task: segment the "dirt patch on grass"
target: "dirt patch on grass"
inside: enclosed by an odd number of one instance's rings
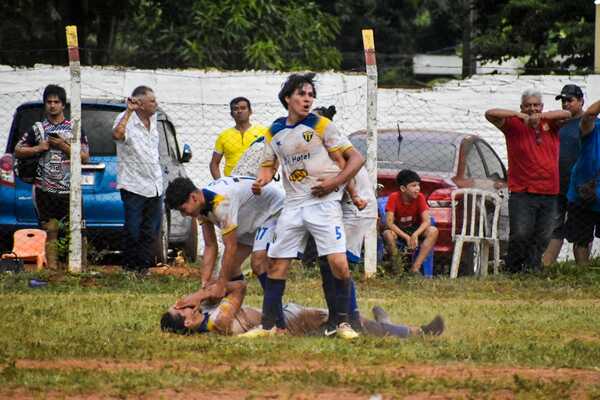
[[[412,376],[453,380],[512,381],[515,375],[526,379],[546,381],[574,381],[584,386],[600,384],[600,371],[583,369],[561,368],[537,368],[471,365],[462,363],[440,364],[395,364],[361,366],[337,365],[313,361],[300,363],[295,362],[283,364],[266,365],[246,362],[235,365],[236,368],[247,369],[262,372],[293,372],[310,370],[314,373],[321,371],[333,371],[343,374],[368,374],[379,373],[399,377]],[[144,371],[151,371],[163,369],[172,369],[176,371],[186,371],[203,372],[210,371],[214,373],[229,371],[233,366],[229,364],[217,364],[209,365],[202,363],[171,361],[155,361],[133,362],[106,360],[24,360],[16,360],[15,367],[22,369],[45,369],[64,370],[75,369],[105,371],[127,370]]]

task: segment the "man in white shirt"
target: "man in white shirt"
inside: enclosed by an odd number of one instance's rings
[[[125,213],[124,231],[123,262],[125,268],[139,271],[155,265],[156,243],[160,228],[162,213],[163,178],[159,160],[159,136],[156,113],[157,103],[153,90],[145,86],[137,86],[127,100],[127,110],[121,113],[115,120],[112,135],[116,143],[118,162],[117,187],[120,191]]]

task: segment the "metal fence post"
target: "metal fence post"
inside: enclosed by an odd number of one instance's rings
[[[81,133],[81,75],[78,46],[77,27],[73,25],[66,27],[66,34],[68,49],[71,84],[71,112],[72,134],[70,146],[70,170],[71,174],[70,193],[70,221],[69,225],[70,233],[68,268],[70,272],[75,273],[81,272],[82,266],[82,245],[81,232],[82,212],[81,189],[81,159],[80,155],[81,151],[80,139]]]
[[[372,29],[366,29],[362,31],[367,77],[367,153],[366,166],[372,186],[376,189],[377,183],[377,71],[373,33]],[[377,268],[377,237],[376,224],[375,219],[365,238],[365,274],[367,278],[375,275]]]

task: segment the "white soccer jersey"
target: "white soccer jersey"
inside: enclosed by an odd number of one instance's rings
[[[347,192],[345,192],[342,201],[342,207],[344,218],[350,217],[365,218],[376,218],[378,211],[377,201],[373,185],[370,180],[366,168],[363,166],[357,173],[354,178],[356,191],[359,197],[367,201],[367,205],[364,209],[360,210],[353,204],[351,199]]]
[[[329,158],[329,153],[338,150],[344,151],[352,146],[348,139],[341,134],[329,119],[311,113],[302,121],[294,125],[287,125],[286,118],[279,118],[273,123],[265,137],[267,143],[264,150],[261,166],[272,166],[277,158],[280,162],[282,170],[282,179],[286,194],[285,207],[300,207],[332,200],[340,201],[345,188],[341,187],[324,197],[316,197],[311,194],[311,188],[319,183],[319,178],[328,178],[336,175],[341,171],[336,163]]]
[[[262,188],[262,193],[258,197],[252,193],[251,188],[255,180],[251,177],[223,177],[207,185],[202,191],[206,203],[199,218],[200,223],[208,221],[219,227],[224,235],[236,229],[238,237],[248,234],[253,235],[259,227],[263,225],[268,218],[280,212],[283,207],[285,193],[278,185],[271,183]]]

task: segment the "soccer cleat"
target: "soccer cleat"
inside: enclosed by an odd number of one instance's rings
[[[342,338],[342,339],[351,340],[359,337],[360,336],[351,326],[348,322],[341,322],[336,328],[336,336]]]
[[[438,314],[429,324],[421,326],[421,332],[425,335],[429,335],[438,336],[442,334],[445,328],[445,324],[443,318]]]
[[[255,338],[266,337],[270,337],[285,333],[287,331],[283,329],[279,329],[275,326],[272,328],[267,330],[262,327],[262,325],[260,325],[242,334],[238,335],[238,337],[254,339]]]
[[[372,309],[372,313],[374,317],[375,321],[382,323],[391,324],[391,321],[389,316],[385,310],[382,307],[378,306],[374,306]]]

